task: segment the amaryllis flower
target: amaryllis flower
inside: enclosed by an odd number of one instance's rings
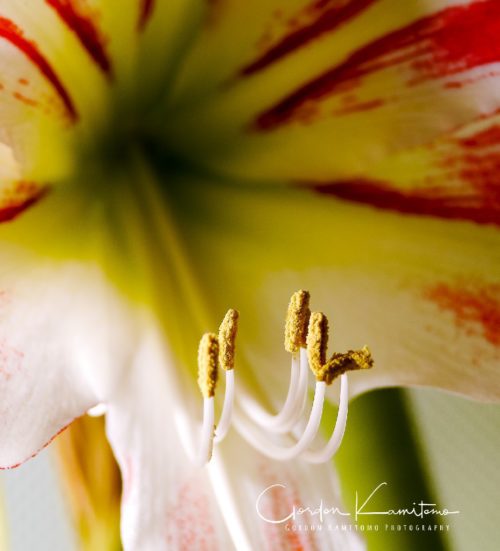
[[[432,386],[483,400],[499,399],[500,289],[498,274],[500,255],[498,174],[500,130],[500,6],[497,0],[255,0],[251,2],[187,0],[0,0],[0,464],[12,468],[31,457],[73,420],[98,404],[105,404],[107,433],[122,472],[122,540],[127,550],[288,548],[357,549],[364,546],[355,534],[328,531],[297,536],[256,516],[256,496],[279,479],[288,491],[266,496],[267,513],[278,515],[295,503],[340,502],[338,482],[330,465],[312,465],[298,458],[283,463],[268,459],[249,444],[240,423],[216,450],[209,468],[191,464],[184,441],[197,441],[201,399],[196,386],[196,351],[201,334],[215,329],[230,306],[242,313],[236,353],[237,397],[279,407],[288,388],[288,358],[281,345],[285,308],[293,290],[311,290],[313,308],[325,310],[335,324],[330,348],[342,352],[369,344],[377,368],[350,375],[352,396],[378,386]]]

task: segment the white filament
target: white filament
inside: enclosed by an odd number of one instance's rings
[[[230,427],[234,403],[234,370],[225,370],[225,396],[221,416],[215,432],[214,443],[220,443],[225,437]]]
[[[335,427],[333,431],[330,440],[322,449],[315,451],[306,450],[301,456],[308,462],[317,464],[327,462],[333,457],[340,447],[345,431],[348,412],[348,379],[347,374],[343,373],[341,377],[341,382],[339,406]]]
[[[215,410],[214,401],[214,397],[204,398],[203,404],[203,422],[201,432],[200,447],[194,461],[197,466],[201,467],[210,461],[213,449],[213,444],[221,442],[226,435],[230,427],[234,400],[234,371],[229,369],[226,373],[226,383],[225,396],[221,418],[216,430],[214,430]]]
[[[295,458],[307,449],[314,439],[319,429],[323,410],[326,386],[326,382],[317,382],[316,385],[313,403],[308,422],[302,435],[298,441],[290,447],[286,447],[276,446],[274,443],[267,440],[257,433],[252,425],[246,419],[238,417],[234,420],[239,426],[239,432],[249,443],[263,454],[273,459],[283,461]]]
[[[316,382],[314,398],[308,421],[299,422],[307,401],[308,358],[306,349],[300,349],[300,359],[294,356],[292,362],[289,389],[285,403],[281,411],[276,415],[270,415],[248,399],[241,402],[242,408],[248,416],[238,416],[235,420],[240,433],[252,446],[265,455],[276,460],[285,461],[300,456],[307,462],[315,464],[328,462],[339,449],[345,432],[348,412],[348,381],[347,374],[342,374],[340,382],[340,391],[339,408],[335,425],[329,440],[323,447],[317,450],[308,449],[318,433],[323,411],[326,388],[326,382]],[[234,370],[227,370],[225,374],[226,381],[223,407],[219,423],[214,431],[214,397],[204,398],[203,417],[200,445],[197,454],[193,454],[195,463],[201,467],[210,461],[214,443],[220,443],[226,436],[230,427],[234,406],[235,385]],[[251,421],[256,421],[261,427],[274,433],[285,433],[291,431],[299,435],[293,445],[287,447],[278,445],[266,439],[259,429],[253,425]]]
[[[195,462],[197,466],[201,467],[210,461],[212,455],[214,431],[214,397],[204,398],[203,404],[203,423],[201,433],[200,447]]]
[[[291,363],[291,369],[289,386],[287,396],[284,405],[278,414],[274,415],[265,411],[248,397],[243,395],[239,397],[239,404],[248,416],[256,423],[267,430],[274,433],[284,433],[289,432],[296,423],[302,414],[307,400],[307,386],[308,370],[307,353],[306,349],[301,348],[299,357],[293,355]]]

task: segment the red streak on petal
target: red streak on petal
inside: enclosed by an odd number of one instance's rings
[[[275,519],[281,519],[287,517],[290,511],[302,507],[298,497],[297,492],[285,485],[285,488],[275,486],[267,492],[267,496],[270,502],[268,506],[269,511],[265,513],[266,518]],[[269,543],[277,546],[286,545],[286,549],[290,549],[296,551],[306,551],[302,541],[302,534],[293,529],[292,523],[288,522],[287,524],[268,530],[268,537]]]
[[[241,71],[241,75],[251,75],[263,69],[296,50],[325,34],[333,31],[358,15],[378,0],[349,0],[345,5],[337,5],[321,13],[314,21],[307,25],[299,28],[290,33],[281,40],[266,51],[261,56],[244,67]],[[323,9],[328,2],[317,2],[313,7],[317,10]]]
[[[108,75],[112,76],[112,69],[110,60],[105,49],[103,41],[93,20],[89,17],[84,15],[77,10],[72,0],[45,0],[47,4],[57,12],[61,19],[76,35],[84,48],[99,67]]]
[[[34,194],[18,203],[14,203],[3,206],[0,205],[0,223],[10,222],[16,218],[26,210],[37,203],[39,201],[47,194],[49,188],[43,188],[37,190]]]
[[[436,185],[441,188],[441,193],[449,195],[448,202],[453,201],[455,205],[474,207],[479,211],[490,214],[490,222],[500,224],[500,126],[492,123],[489,127],[466,137],[451,140],[450,152],[443,155],[438,165],[442,173],[440,177],[436,179]]]
[[[13,97],[26,105],[33,107],[36,107],[38,104],[38,102],[25,96],[19,92],[13,92]]]
[[[467,220],[482,224],[492,224],[500,226],[500,191],[497,185],[489,191],[494,194],[494,200],[490,200],[488,194],[481,196],[475,193],[463,196],[457,193],[454,197],[448,189],[440,189],[439,187],[407,190],[394,189],[389,182],[374,181],[359,179],[332,182],[325,184],[316,184],[313,189],[318,192],[354,202],[407,214],[432,216],[447,219]]]
[[[283,468],[278,472],[267,463],[262,463],[258,468],[258,475],[262,488],[268,488],[259,505],[262,515],[269,519],[282,519],[288,516],[292,510],[299,509],[308,505],[301,499],[299,485],[293,476]],[[293,530],[293,521],[283,524],[274,524],[266,523],[264,527],[266,542],[266,551],[273,551],[277,549],[284,549],[296,551],[319,551],[315,539],[315,533],[311,531]]]
[[[21,373],[24,356],[23,352],[12,347],[4,340],[0,338],[0,380],[9,381],[14,376]]]
[[[426,291],[425,296],[434,303],[442,310],[451,312],[454,316],[456,325],[467,330],[473,335],[478,325],[485,339],[495,346],[500,347],[500,285],[490,285],[469,289],[459,286],[455,287],[445,283],[441,283],[434,286]]]
[[[0,470],[10,470],[15,469],[25,464],[26,462],[35,457],[46,448],[61,434],[77,419],[75,418],[64,426],[45,443],[37,450],[31,455],[25,459],[18,463],[12,465],[6,466],[0,466]]]
[[[141,0],[140,15],[138,23],[138,28],[140,31],[144,30],[149,20],[152,15],[155,5],[155,0]]]
[[[293,121],[294,117],[303,105],[320,100],[338,91],[341,86],[354,80],[361,84],[363,77],[386,68],[406,65],[413,70],[413,75],[405,84],[411,86],[428,79],[441,78],[468,70],[475,67],[500,61],[500,3],[496,0],[484,0],[465,5],[448,8],[430,16],[425,17],[379,38],[355,51],[342,62],[299,88],[272,107],[258,116],[254,124],[255,129],[267,131]]]
[[[458,142],[462,147],[467,148],[473,149],[487,147],[491,146],[500,145],[500,126],[494,125],[484,130],[483,130],[472,136],[464,138],[458,140]]]
[[[65,106],[68,113],[73,121],[77,120],[78,115],[72,100],[68,92],[49,62],[39,50],[35,43],[25,38],[21,29],[8,19],[0,17],[0,36],[8,41],[22,52],[38,69],[44,77],[48,80],[59,96]]]

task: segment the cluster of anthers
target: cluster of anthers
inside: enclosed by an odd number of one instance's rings
[[[306,291],[300,290],[293,294],[289,303],[285,331],[285,348],[291,355],[291,370],[288,392],[283,406],[278,414],[270,414],[249,398],[242,396],[238,403],[244,415],[235,416],[234,421],[241,434],[251,445],[270,458],[283,461],[299,457],[310,463],[328,462],[339,449],[345,430],[348,408],[348,371],[367,369],[373,367],[373,360],[367,346],[360,350],[334,354],[327,359],[328,329],[328,318],[322,313],[309,311],[310,294]],[[201,466],[210,461],[214,444],[220,443],[228,432],[233,415],[235,388],[234,372],[235,360],[235,343],[238,327],[238,312],[229,309],[220,327],[219,334],[209,333],[203,335],[199,347],[198,365],[199,371],[198,383],[204,399],[204,410],[201,444],[197,461]],[[329,441],[317,450],[311,447],[320,427],[324,405],[326,388],[340,375],[340,393],[339,408],[336,422]],[[225,373],[225,396],[219,423],[215,426],[214,399],[220,365]],[[307,403],[309,369],[314,374],[316,381],[313,402],[307,420],[303,416]],[[268,437],[269,432],[290,440],[280,445]]]

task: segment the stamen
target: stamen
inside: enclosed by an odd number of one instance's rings
[[[198,384],[202,394],[206,398],[214,397],[218,376],[218,362],[219,346],[217,336],[213,333],[205,333],[202,338],[199,345],[198,358]]]
[[[212,333],[205,333],[200,342],[198,356],[198,366],[199,370],[198,383],[204,399],[203,426],[200,450],[197,462],[200,466],[210,460],[214,442],[218,443],[222,441],[226,435],[230,426],[234,401],[234,376],[235,342],[238,326],[239,313],[231,308],[227,313],[219,329],[219,337]],[[214,398],[218,377],[219,362],[225,371],[226,379],[225,397],[220,422],[214,429]]]
[[[328,339],[328,319],[323,313],[317,312],[313,312],[310,317],[307,339],[307,348],[310,367],[318,381],[324,380],[321,377],[323,367],[326,362],[326,355]]]
[[[239,311],[230,308],[226,314],[220,326],[218,339],[219,345],[219,362],[221,367],[226,371],[234,369],[235,345],[235,341],[238,329],[238,325]]]
[[[293,294],[290,300],[286,319],[285,332],[285,349],[292,354],[298,353],[300,347],[306,347],[306,339],[310,313],[309,305],[310,297],[309,291],[299,290]]]
[[[328,318],[322,313],[309,311],[309,292],[299,290],[291,298],[288,310],[285,332],[285,347],[292,355],[292,361],[288,393],[283,407],[277,415],[269,414],[245,396],[239,401],[245,414],[235,419],[239,432],[247,441],[264,454],[276,460],[290,460],[300,455],[311,464],[329,461],[339,448],[345,431],[348,408],[348,371],[367,369],[373,367],[373,359],[367,346],[360,350],[350,350],[345,353],[335,353],[327,361],[328,329]],[[199,452],[195,460],[201,466],[210,461],[214,444],[222,441],[230,427],[234,401],[235,342],[238,329],[238,311],[230,309],[226,314],[220,326],[218,336],[207,332],[200,341],[198,356],[198,383],[204,398],[203,423]],[[341,379],[339,411],[330,440],[319,450],[308,450],[318,432],[322,416],[326,389],[339,375]],[[214,398],[219,365],[224,369],[226,382],[223,408],[219,424],[214,426]],[[316,379],[314,398],[308,420],[302,419],[302,414],[306,406],[308,393],[307,387],[309,366]],[[293,438],[290,446],[280,445],[266,438],[263,430],[278,434],[288,434]]]

